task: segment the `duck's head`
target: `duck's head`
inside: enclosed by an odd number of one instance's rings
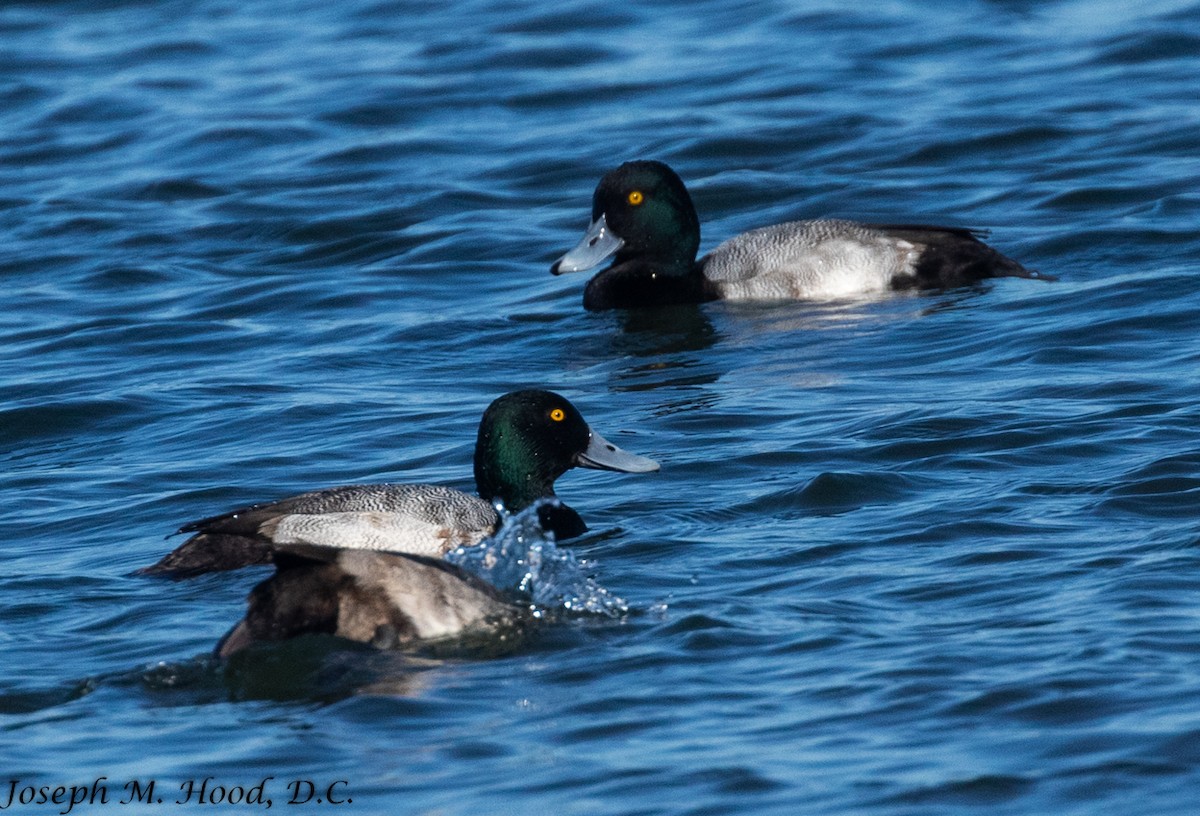
[[[643,260],[662,267],[665,273],[686,274],[693,266],[699,246],[700,234],[699,220],[687,190],[678,175],[663,162],[641,160],[625,163],[603,176],[594,193],[591,224],[580,243],[551,266],[554,275],[591,269],[611,256],[615,256],[614,265],[630,260]]]
[[[475,452],[474,466],[477,488],[481,497],[489,500],[500,499],[509,512],[518,512],[540,498],[554,495],[554,481],[570,468],[579,467],[634,473],[657,471],[660,465],[653,460],[623,451],[592,430],[579,412],[568,400],[555,393],[539,390],[523,390],[505,394],[494,401],[485,412],[481,421]]]

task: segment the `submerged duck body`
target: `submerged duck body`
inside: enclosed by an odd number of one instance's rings
[[[907,289],[938,289],[962,286],[995,276],[1043,277],[985,244],[979,231],[939,226],[870,224],[844,220],[793,221],[753,230],[729,239],[697,261],[701,226],[685,185],[670,167],[657,161],[626,162],[602,178],[593,195],[592,223],[579,244],[550,267],[553,274],[590,270],[611,257],[612,264],[592,278],[585,289],[584,306],[590,310],[703,302],[713,300],[831,299]]]
[[[412,555],[301,545],[282,545],[276,549],[276,573],[251,590],[246,616],[223,637],[213,652],[219,658],[228,658],[252,646],[313,634],[328,634],[383,649],[398,649],[424,642],[461,638],[475,634],[489,636],[519,628],[528,614],[484,581],[441,559]]]
[[[592,430],[577,409],[563,397],[548,391],[529,390],[509,393],[492,402],[481,420],[475,452],[476,497],[445,486],[422,484],[349,485],[312,492],[274,502],[253,505],[184,525],[178,532],[194,534],[178,548],[139,573],[176,578],[273,562],[283,549],[305,546],[411,554],[437,558],[456,547],[476,544],[496,531],[500,518],[492,503],[499,500],[509,512],[519,512],[539,499],[554,496],[554,481],[570,468],[579,467],[636,473],[658,470],[657,462],[623,451]],[[581,534],[588,528],[574,510],[558,502],[538,508],[542,527],[562,539]]]

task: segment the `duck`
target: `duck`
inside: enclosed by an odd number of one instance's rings
[[[446,560],[419,555],[301,544],[277,544],[274,553],[275,572],[250,591],[245,616],[220,639],[212,652],[218,660],[227,660],[254,648],[308,635],[329,635],[385,651],[424,647],[441,642],[461,643],[473,637],[490,644],[506,638],[518,639],[531,620],[531,611],[508,600],[493,586]]]
[[[621,450],[590,427],[574,404],[554,392],[533,389],[510,392],[495,399],[483,413],[473,456],[477,497],[450,487],[430,484],[358,484],[323,489],[267,503],[254,504],[183,525],[175,534],[192,533],[191,537],[154,564],[137,570],[137,574],[182,579],[205,573],[273,563],[292,546],[322,547],[334,552],[357,550],[436,558],[457,547],[476,545],[496,532],[502,520],[494,504],[500,502],[508,513],[517,513],[544,498],[555,498],[554,482],[573,467],[643,474],[659,470],[657,461]],[[537,511],[541,527],[560,541],[588,531],[579,513],[560,501],[542,502]],[[345,570],[335,559],[326,563]]]
[[[684,182],[666,163],[650,160],[628,161],[603,176],[593,194],[591,223],[579,243],[550,266],[552,275],[591,270],[611,257],[611,264],[589,280],[584,292],[584,307],[591,311],[706,302],[716,300],[825,300],[901,290],[950,289],[996,277],[1051,278],[1029,269],[982,242],[987,232],[957,227],[865,223],[836,219],[795,221],[763,227],[734,236],[698,260],[700,221]]]

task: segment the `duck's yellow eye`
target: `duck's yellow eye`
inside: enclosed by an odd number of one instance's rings
[[[644,194],[640,191],[636,190],[629,193],[627,199],[628,203],[633,206],[637,206],[644,202]]]
[[[549,415],[552,420],[556,422],[560,422],[564,420],[565,416],[565,412],[560,408],[555,408],[551,410]]]

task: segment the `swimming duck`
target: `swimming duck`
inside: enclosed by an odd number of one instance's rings
[[[794,221],[753,230],[731,238],[697,261],[700,238],[699,220],[684,183],[670,167],[658,161],[630,161],[603,175],[593,195],[592,222],[579,244],[551,266],[552,275],[589,270],[613,256],[613,263],[588,281],[583,302],[588,310],[703,302],[718,299],[827,299],[894,290],[952,288],[995,276],[1043,277],[981,242],[982,232],[959,228],[917,225],[880,225],[841,220]]]
[[[311,492],[271,503],[257,504],[186,524],[176,532],[195,534],[155,564],[142,569],[138,573],[177,578],[271,562],[282,547],[296,545],[406,553],[438,558],[457,546],[475,545],[496,531],[500,519],[492,503],[498,500],[513,514],[546,497],[554,497],[554,481],[572,467],[639,473],[659,470],[656,461],[623,451],[592,430],[577,409],[566,399],[550,391],[524,390],[502,395],[487,408],[480,423],[474,457],[474,471],[478,497],[447,487],[424,484],[349,485]],[[561,540],[582,534],[587,528],[578,513],[557,501],[538,508],[541,526]]]
[[[473,634],[491,638],[505,631],[517,631],[528,616],[528,611],[506,600],[495,588],[453,564],[439,558],[334,547],[281,544],[274,549],[276,572],[251,590],[246,616],[219,641],[213,653],[222,660],[260,643],[279,641],[308,634],[333,635],[382,649],[404,648],[423,642],[462,638]]]

